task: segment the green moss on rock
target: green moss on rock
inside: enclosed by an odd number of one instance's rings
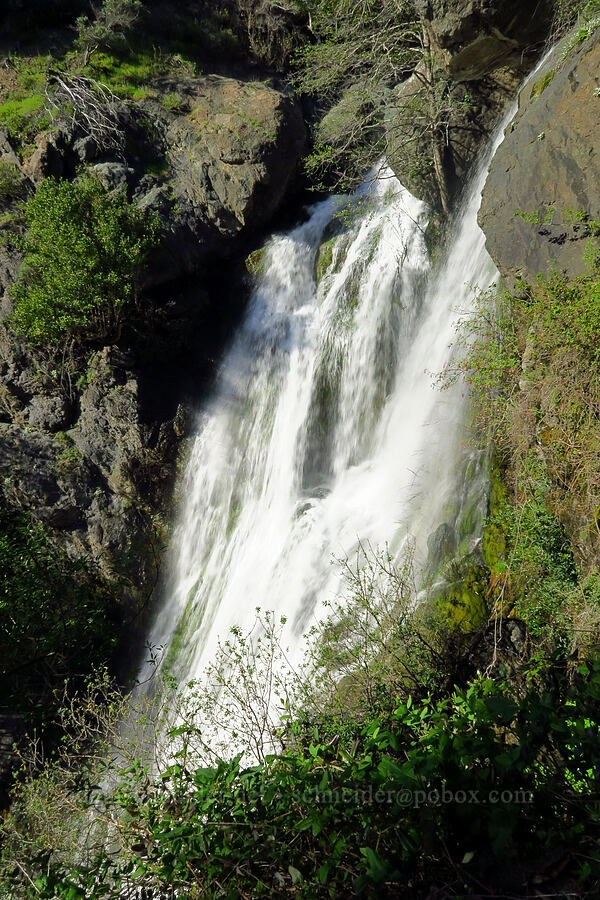
[[[265,247],[261,247],[249,254],[245,260],[245,265],[248,273],[256,277],[260,277],[265,273],[266,267],[267,251]]]
[[[533,86],[531,92],[531,98],[540,97],[546,89],[552,82],[556,75],[556,70],[552,69],[539,79]]]
[[[331,238],[320,245],[317,255],[315,269],[315,278],[317,285],[319,284],[330,267],[331,267],[333,259],[333,251],[335,242],[335,238]]]
[[[473,631],[485,621],[488,613],[485,598],[487,587],[487,575],[474,561],[470,560],[458,565],[455,571],[456,579],[448,583],[437,596],[434,601],[436,611],[443,625],[451,630],[457,630],[465,632]]]
[[[498,520],[498,514],[506,501],[506,489],[502,481],[501,474],[497,466],[492,466],[490,473],[489,521],[484,530],[483,539],[483,555],[485,564],[491,573],[495,574],[505,570],[506,548],[506,537],[502,525]]]

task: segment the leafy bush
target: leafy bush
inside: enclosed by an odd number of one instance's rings
[[[45,109],[45,97],[41,94],[33,94],[22,99],[9,99],[0,106],[0,125],[8,130],[10,136],[19,146],[33,138],[37,132],[48,126],[50,120]]]
[[[597,545],[600,486],[600,382],[598,375],[600,316],[600,271],[597,264],[598,225],[581,212],[572,214],[570,226],[577,237],[590,237],[586,254],[590,270],[584,275],[572,278],[556,271],[532,284],[518,283],[512,292],[493,292],[478,298],[473,315],[458,325],[463,354],[441,378],[445,384],[463,376],[471,392],[473,439],[484,446],[491,439],[509,491],[493,512],[488,532],[502,544],[500,558],[492,562],[493,595],[505,609],[516,608],[525,619],[536,639],[578,645],[594,642],[600,634],[600,606],[594,593],[582,588],[600,564]],[[538,225],[539,213],[518,215]]]
[[[22,189],[22,179],[15,164],[8,162],[0,162],[0,204],[6,204],[19,196]]]
[[[44,180],[26,206],[25,217],[28,228],[23,244],[24,260],[19,279],[12,292],[15,303],[13,322],[19,332],[36,341],[57,341],[66,337],[89,340],[103,340],[118,335],[124,308],[136,300],[147,255],[158,239],[158,224],[155,216],[137,209],[122,193],[108,194],[99,183],[90,178],[72,183],[49,178]]]
[[[561,37],[571,28],[576,25],[582,30],[600,16],[600,2],[596,0],[554,0],[554,17],[551,30],[550,41],[553,43]],[[568,40],[566,54],[577,43],[578,39],[576,35]]]
[[[471,655],[485,631],[471,635],[454,670],[447,665],[446,649],[454,634],[414,611],[411,566],[395,570],[387,554],[367,555],[366,564],[347,570],[349,590],[315,631],[306,669],[290,666],[281,625],[270,615],[260,617],[250,635],[234,628],[202,681],[175,688],[177,658],[165,660],[173,668],[163,684],[122,699],[101,679],[63,712],[65,737],[54,760],[39,760],[35,743],[24,752],[22,774],[14,789],[12,811],[4,820],[0,884],[10,885],[11,900],[27,896],[32,886],[45,898],[112,898],[174,891],[185,897],[268,897],[431,896],[432,888],[457,898],[470,891],[517,896],[528,890],[532,873],[540,873],[548,892],[555,886],[546,860],[565,859],[560,878],[576,896],[593,896],[600,883],[600,860],[595,802],[600,714],[600,659],[595,652],[575,664],[558,655],[535,658],[512,672],[512,683],[464,675],[476,667]],[[549,559],[566,585],[574,572],[557,533],[546,557],[530,556],[539,569]],[[541,542],[548,527],[541,508],[524,531],[532,535],[540,521]]]
[[[78,35],[76,41],[77,48],[83,52],[84,66],[88,63],[91,55],[101,48],[108,49],[123,46],[125,37],[135,23],[141,12],[142,4],[139,0],[103,0],[101,5],[94,7],[94,17],[91,21],[87,16],[78,18],[76,24]]]
[[[535,454],[531,453],[525,460],[515,489],[518,502],[509,502],[506,498],[496,507],[489,524],[503,533],[506,541],[502,561],[497,565],[495,574],[505,576],[500,580],[505,612],[516,607],[518,615],[527,622],[531,634],[537,641],[544,637],[554,646],[565,640],[570,644],[577,601],[578,571],[571,546],[562,524],[550,510],[548,499],[551,487],[547,472]]]
[[[60,689],[65,678],[89,672],[93,664],[104,661],[111,655],[119,633],[120,616],[114,595],[95,580],[82,561],[71,561],[52,546],[41,526],[34,524],[26,513],[0,507],[0,569],[2,576],[0,587],[0,633],[2,637],[2,655],[0,667],[3,704],[31,715],[39,726],[41,718],[53,718],[53,689]]]
[[[512,317],[513,299],[508,292],[501,293],[493,287],[488,291],[476,295],[472,313],[460,319],[457,324],[457,346],[459,351],[444,372],[439,375],[438,385],[444,390],[462,378],[469,389],[471,401],[471,439],[476,443],[486,443],[491,434],[501,446],[506,425],[506,399],[511,393],[520,365],[520,356],[515,325]]]
[[[372,714],[336,734],[300,722],[289,726],[286,748],[256,765],[245,764],[237,757],[198,767],[186,749],[199,724],[186,717],[170,729],[171,760],[160,764],[154,778],[139,758],[124,763],[118,787],[112,793],[98,763],[106,738],[85,715],[76,714],[72,739],[62,748],[58,765],[45,765],[38,780],[26,778],[17,789],[11,814],[4,820],[4,877],[18,898],[33,880],[40,897],[96,898],[175,891],[187,897],[268,897],[431,896],[432,887],[453,898],[472,891],[522,897],[532,873],[558,857],[572,894],[593,897],[600,879],[599,828],[596,812],[598,741],[600,737],[600,661],[592,657],[570,676],[559,663],[538,662],[527,668],[521,692],[482,677],[438,700],[405,701],[387,715]],[[89,835],[96,819],[95,842],[78,842],[79,864],[65,858],[62,840],[52,857],[43,845],[44,834],[73,832],[73,817]],[[119,716],[123,707],[110,701]]]

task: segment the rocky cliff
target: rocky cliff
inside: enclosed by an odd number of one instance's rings
[[[600,31],[597,27],[589,36],[583,31],[566,39],[557,46],[520,94],[518,112],[508,127],[504,141],[493,159],[483,194],[479,220],[486,235],[487,248],[502,274],[512,279],[522,274],[532,282],[538,273],[547,274],[554,266],[575,275],[585,271],[584,250],[591,231],[587,219],[600,220],[600,153],[597,146],[600,126]]]
[[[0,135],[0,167],[20,183],[0,203],[2,239],[0,249],[0,333],[0,484],[5,503],[32,511],[35,517],[54,529],[71,554],[92,560],[102,575],[137,592],[150,590],[157,577],[164,536],[164,523],[179,450],[191,417],[184,398],[199,388],[197,384],[186,391],[186,378],[210,377],[214,356],[240,299],[231,298],[229,312],[224,301],[232,287],[213,277],[220,260],[242,257],[294,187],[306,132],[298,100],[271,79],[251,69],[235,78],[220,74],[156,79],[151,98],[118,105],[116,115],[122,136],[121,147],[108,149],[72,122],[39,134],[32,149],[18,155],[7,134]],[[60,348],[46,349],[20,339],[6,323],[11,311],[10,288],[19,270],[18,234],[22,229],[18,204],[47,176],[75,179],[83,170],[99,179],[108,191],[123,190],[143,209],[154,210],[160,223],[161,243],[149,262],[141,304],[127,316],[118,346],[90,346],[79,356],[75,374],[67,370]]]

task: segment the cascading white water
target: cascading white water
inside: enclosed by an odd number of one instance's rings
[[[489,160],[503,133],[499,128],[497,139],[479,168],[455,226],[446,261],[436,275],[431,270],[423,235],[427,215],[425,206],[410,195],[387,170],[365,185],[345,207],[333,197],[313,207],[307,221],[286,235],[273,237],[265,249],[263,274],[259,277],[244,323],[225,358],[213,394],[201,412],[182,488],[182,513],[173,539],[167,595],[149,640],[169,647],[169,666],[180,681],[199,675],[232,625],[251,626],[257,606],[288,617],[296,646],[323,602],[338,591],[342,574],[332,558],[351,557],[360,543],[385,544],[397,553],[409,534],[415,540],[418,562],[425,563],[427,538],[443,520],[460,532],[465,451],[459,445],[465,403],[458,388],[442,393],[434,387],[430,372],[440,372],[450,357],[454,322],[471,308],[474,284],[485,289],[495,276],[476,217]],[[469,479],[470,509],[466,543],[478,540],[486,505],[486,484],[484,476]],[[314,270],[321,245],[320,267],[327,270],[317,286]]]

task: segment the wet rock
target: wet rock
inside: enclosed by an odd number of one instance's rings
[[[448,523],[441,523],[432,534],[428,537],[427,542],[429,555],[428,562],[428,567],[433,571],[437,570],[441,565],[454,557],[457,551],[457,540],[455,529]]]
[[[600,28],[587,41],[578,45],[564,58],[564,46],[557,47],[533,80],[521,92],[518,112],[492,162],[483,194],[479,222],[485,233],[487,249],[503,275],[512,279],[521,274],[532,281],[538,273],[548,274],[553,266],[575,275],[585,271],[584,253],[589,234],[584,222],[577,221],[577,211],[595,218],[600,217],[600,155],[597,137],[600,132],[600,98],[594,93],[600,86]],[[536,217],[537,225],[516,215],[519,210],[528,218]]]

